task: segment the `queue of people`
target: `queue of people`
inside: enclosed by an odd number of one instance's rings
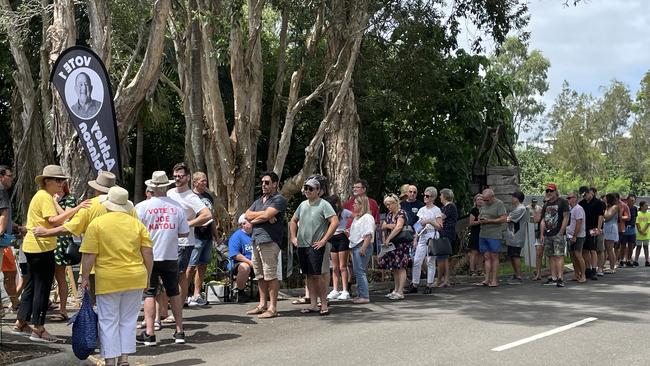
[[[67,176],[59,166],[49,164],[34,181],[40,188],[30,202],[25,228],[13,223],[7,191],[11,185],[12,172],[6,167],[0,167],[0,234],[15,232],[24,234],[21,248],[26,260],[26,275],[13,332],[37,342],[57,342],[45,328],[50,293],[54,279],[59,283],[60,308],[53,320],[67,320],[65,267],[74,263],[68,249],[81,236],[81,289],[90,292],[98,313],[101,353],[108,365],[125,365],[137,342],[151,347],[157,344],[156,333],[165,324],[174,324],[173,342],[184,344],[183,306],[204,306],[201,290],[207,265],[212,259],[213,242],[221,236],[212,214],[213,197],[207,191],[207,176],[201,172],[191,173],[183,162],[173,167],[171,180],[164,171],[157,171],[145,182],[147,199],[134,206],[128,199],[129,192],[116,184],[115,175],[104,171],[87,184],[94,190],[94,198],[79,202],[68,192]],[[303,200],[289,219],[287,233],[284,219],[288,203],[279,191],[279,176],[273,172],[263,172],[260,177],[261,196],[237,219],[238,229],[228,238],[229,267],[234,277],[233,292],[243,293],[250,277],[257,281],[260,301],[246,313],[264,319],[278,317],[279,267],[284,234],[297,252],[301,272],[305,277],[306,291],[301,314],[330,315],[329,301],[351,300],[354,305],[370,303],[367,268],[376,252],[379,268],[392,273],[393,285],[386,297],[396,302],[413,293],[431,294],[435,288],[451,286],[449,257],[457,239],[456,228],[459,217],[452,189],[425,188],[420,202],[416,185],[403,184],[398,195],[390,194],[382,199],[388,213],[382,219],[377,202],[367,196],[368,183],[360,178],[352,185],[352,197],[343,203],[337,195],[329,195],[327,177],[312,175],[302,185]],[[625,267],[637,267],[641,249],[647,259],[650,234],[650,215],[647,202],[641,201],[637,209],[634,194],[621,201],[619,194],[609,193],[598,200],[596,189],[584,187],[562,198],[555,183],[546,186],[543,206],[535,200],[525,207],[523,192],[512,192],[509,211],[489,187],[476,196],[469,217],[469,275],[485,277],[476,286],[499,287],[500,252],[505,251],[514,272],[508,284],[523,284],[522,250],[528,240],[534,240],[537,267],[533,280],[541,280],[542,256],[548,258],[550,273],[544,284],[564,287],[564,256],[568,252],[575,268],[572,281],[583,283]],[[426,264],[426,283],[421,287],[422,266]],[[137,321],[143,298],[144,322]],[[528,239],[529,225],[533,226],[534,237]],[[330,263],[332,271],[332,288],[330,292]],[[356,293],[350,285],[354,278]]]

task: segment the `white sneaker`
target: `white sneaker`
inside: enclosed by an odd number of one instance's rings
[[[397,293],[393,290],[393,291],[385,295],[386,298],[390,298],[395,294]]]
[[[334,290],[332,290],[327,296],[327,300],[333,300],[338,298],[341,293],[341,292]]]
[[[351,297],[348,291],[342,291],[337,298],[337,300],[350,300],[351,298]]]
[[[195,298],[191,298],[188,305],[191,307],[202,306],[208,305],[207,304],[207,303],[202,297],[198,296]]]

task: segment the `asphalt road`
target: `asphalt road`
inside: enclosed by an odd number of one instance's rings
[[[155,347],[139,347],[130,364],[167,366],[218,365],[271,365],[305,363],[315,365],[555,365],[650,365],[645,352],[650,342],[648,304],[650,267],[620,268],[617,273],[586,284],[568,282],[565,288],[543,286],[538,282],[527,281],[521,286],[503,285],[497,288],[475,287],[470,281],[445,289],[440,289],[429,295],[412,295],[400,302],[390,302],[377,293],[369,304],[334,303],[329,316],[303,315],[288,300],[280,302],[280,318],[261,320],[243,314],[253,304],[222,304],[185,311],[187,345],[174,345],[171,337],[173,330],[167,327],[157,333],[159,345]],[[492,349],[580,321],[587,318],[598,318],[585,324],[498,352]],[[64,351],[60,356],[24,363],[28,365],[76,365],[68,345],[60,345]],[[58,323],[47,326],[53,334],[69,340],[70,329]]]

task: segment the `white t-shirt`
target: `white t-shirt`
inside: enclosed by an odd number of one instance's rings
[[[168,197],[153,197],[148,200],[142,201],[135,206],[136,211],[139,218],[148,230],[153,243],[153,253],[154,261],[173,260],[177,260],[178,256],[179,234],[186,234],[190,231],[184,211],[181,206],[172,199]]]
[[[206,207],[198,195],[197,195],[189,189],[181,193],[177,192],[177,188],[174,188],[167,191],[167,196],[175,201],[184,209],[186,218],[188,220],[194,219],[200,211]],[[194,233],[194,230],[190,230],[189,235],[185,241],[183,237],[179,239],[179,246],[194,246],[196,241]]]
[[[369,234],[372,235],[371,244],[374,238],[375,228],[375,221],[374,217],[370,214],[367,213],[359,218],[355,217],[350,227],[349,247],[352,248],[356,247],[358,245],[362,244],[364,237]]]
[[[581,238],[586,236],[585,212],[583,207],[577,204],[571,209],[570,214],[570,221],[568,226],[566,230],[566,237],[570,239],[573,238],[575,231],[577,220],[582,219],[581,227],[579,232],[577,233],[576,237]]]
[[[438,217],[442,217],[442,213],[440,209],[436,206],[430,207],[424,206],[419,209],[417,215],[418,221],[423,220],[431,221],[435,221]],[[427,224],[425,228],[425,234],[435,234],[436,230],[431,224]]]

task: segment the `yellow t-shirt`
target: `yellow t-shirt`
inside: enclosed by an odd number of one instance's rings
[[[93,220],[88,226],[79,252],[96,254],[95,265],[94,263],[96,294],[98,295],[137,289],[144,289],[148,284],[146,268],[140,251],[141,247],[152,247],[152,242],[144,225],[137,219],[127,214],[119,212],[109,212]]]
[[[36,238],[32,232],[32,228],[40,226],[49,229],[53,227],[48,220],[49,217],[53,217],[58,215],[53,198],[46,190],[40,188],[33,197],[29,205],[27,216],[27,221],[26,226],[27,232],[23,241],[23,251],[27,253],[41,253],[55,250],[57,242],[56,237],[46,237]]]

